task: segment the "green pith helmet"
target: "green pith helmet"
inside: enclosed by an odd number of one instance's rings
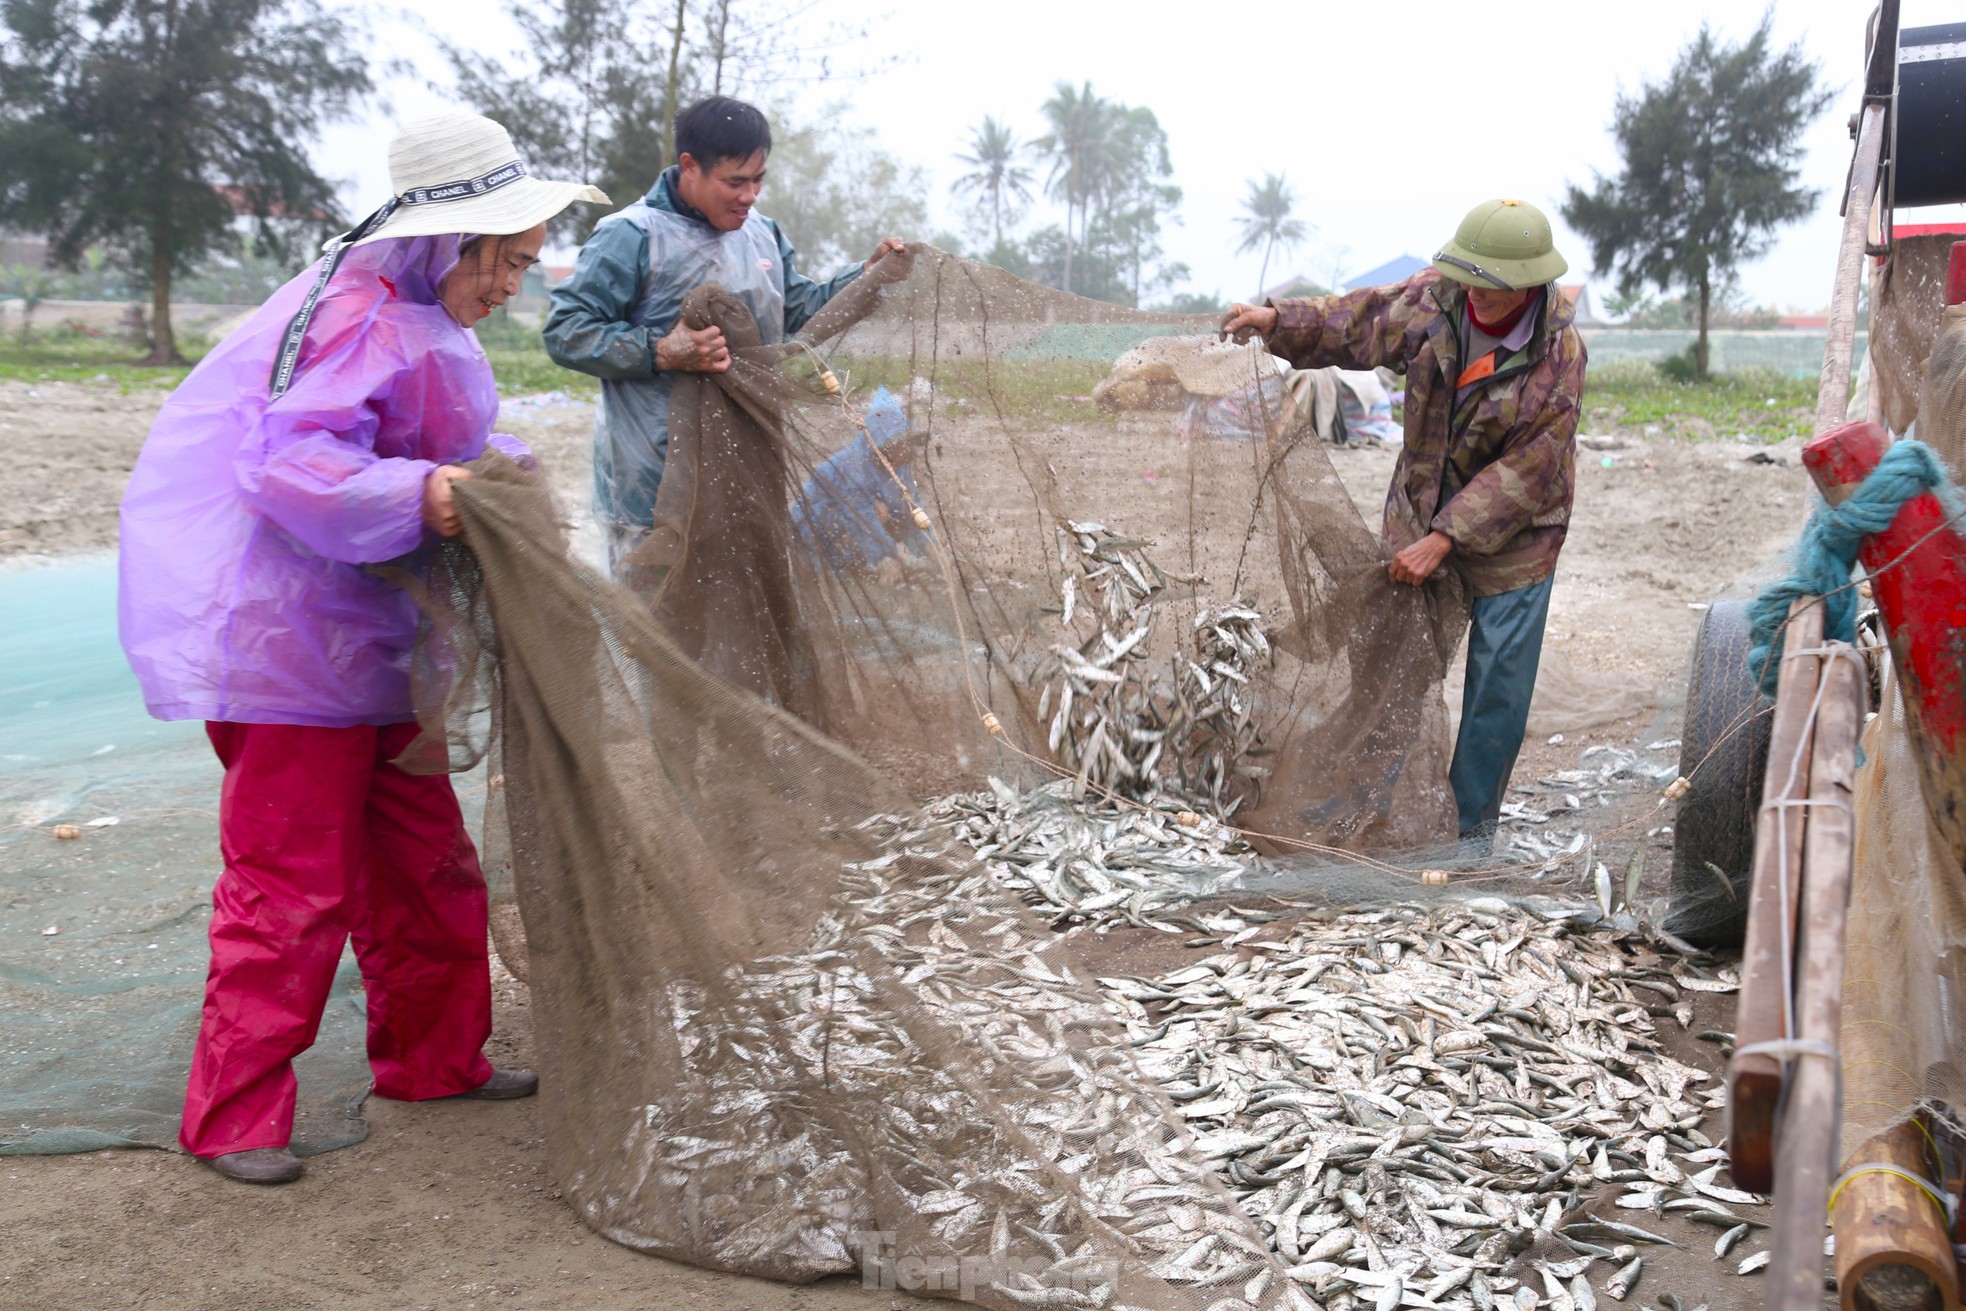
[[[1499,199],[1482,202],[1467,213],[1452,239],[1434,256],[1433,265],[1443,276],[1471,286],[1505,290],[1528,289],[1551,282],[1568,271],[1567,261],[1554,249],[1552,229],[1547,217],[1535,206],[1519,200]]]

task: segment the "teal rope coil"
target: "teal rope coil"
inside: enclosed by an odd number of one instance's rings
[[[1806,525],[1796,550],[1796,568],[1789,576],[1763,589],[1748,606],[1752,645],[1748,657],[1750,669],[1757,671],[1763,692],[1775,695],[1779,679],[1782,634],[1792,602],[1804,596],[1823,597],[1825,639],[1854,642],[1857,598],[1849,583],[1863,539],[1887,529],[1907,501],[1929,490],[1937,490],[1950,513],[1959,509],[1942,464],[1928,446],[1914,439],[1893,443],[1853,494],[1838,507],[1820,503]]]

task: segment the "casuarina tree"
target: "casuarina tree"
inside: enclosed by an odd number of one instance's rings
[[[1704,379],[1709,369],[1709,312],[1741,264],[1767,252],[1778,229],[1811,213],[1818,195],[1798,182],[1803,130],[1828,104],[1832,94],[1820,86],[1821,69],[1796,46],[1775,50],[1770,10],[1747,40],[1735,46],[1720,42],[1704,23],[1665,78],[1618,97],[1613,129],[1623,166],[1615,176],[1596,175],[1589,190],[1570,185],[1560,212],[1589,244],[1595,269],[1613,274],[1621,293],[1646,285],[1684,293],[1699,306],[1695,374]]]
[[[310,0],[0,0],[0,225],[48,235],[53,260],[72,267],[93,245],[115,248],[148,277],[153,304],[150,363],[178,362],[169,308],[173,276],[230,236],[235,216],[251,216],[266,241],[280,243],[290,220],[319,231],[334,223],[333,186],[311,165],[307,149],[324,123],[346,115],[372,85],[349,22]]]
[[[1306,226],[1292,215],[1296,197],[1281,175],[1266,173],[1262,183],[1250,182],[1249,193],[1243,203],[1243,214],[1239,221],[1242,239],[1237,248],[1238,255],[1260,248],[1263,252],[1257,291],[1261,296],[1271,254],[1279,246],[1287,249],[1303,241],[1309,235]]]
[[[867,49],[865,25],[818,22],[821,0],[787,7],[760,0],[505,0],[503,8],[522,38],[519,49],[497,56],[457,42],[441,42],[456,83],[447,93],[507,127],[522,153],[535,167],[593,180],[620,204],[642,194],[674,159],[673,122],[679,110],[703,94],[731,94],[770,102],[796,86],[857,80],[894,61],[878,53],[842,65],[833,51]],[[575,207],[548,223],[555,238],[584,240],[606,211]]]

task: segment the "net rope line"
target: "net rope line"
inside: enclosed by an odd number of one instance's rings
[[[1840,798],[1790,797],[1799,780],[1808,756],[1813,756],[1815,730],[1830,682],[1828,671],[1838,659],[1855,661],[1860,676],[1868,676],[1868,667],[1855,647],[1837,641],[1818,648],[1806,648],[1790,654],[1785,648],[1780,661],[1786,666],[1791,659],[1819,661],[1816,683],[1804,723],[1805,732],[1798,734],[1780,795],[1773,799],[1764,797],[1760,810],[1764,818],[1771,810],[1776,815],[1777,886],[1784,909],[1801,896],[1801,870],[1790,868],[1788,830],[1790,812],[1820,808],[1841,809],[1855,820],[1851,802]],[[1792,916],[1786,911],[1779,917],[1782,973],[1782,1020],[1781,1041],[1792,1045],[1805,1042],[1796,1032],[1794,1009],[1795,927]],[[1841,1080],[1841,1063],[1832,1047],[1829,1058],[1837,1062],[1839,1085]],[[1798,1054],[1824,1054],[1820,1051],[1808,1053],[1797,1047]],[[1750,1044],[1754,1048],[1767,1048],[1770,1044]]]
[[[1898,1176],[1917,1186],[1939,1210],[1948,1229],[1957,1222],[1958,1204],[1946,1195],[1945,1191],[1928,1179],[1901,1167],[1884,1163],[1861,1163],[1844,1170],[1833,1184],[1829,1193],[1827,1208],[1833,1220],[1835,1205],[1844,1187],[1858,1177],[1870,1174],[1886,1174]]]
[[[1886,1163],[1866,1162],[1847,1167],[1834,1183],[1829,1193],[1827,1207],[1832,1228],[1834,1224],[1834,1207],[1843,1187],[1861,1174],[1886,1173],[1901,1176],[1921,1188],[1939,1208],[1949,1231],[1957,1223],[1958,1201],[1944,1189],[1927,1179],[1900,1167]],[[1906,1122],[1917,1128],[1929,1153],[1928,1164],[1937,1164],[1943,1162],[1943,1154],[1922,1114],[1914,1113]],[[1966,1245],[1954,1245],[1960,1255],[1966,1255]],[[1839,1080],[1839,1101],[1841,1101],[1841,1085]],[[1943,1176],[1943,1169],[1935,1172]]]

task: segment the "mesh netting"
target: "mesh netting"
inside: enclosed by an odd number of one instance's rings
[[[1955,487],[1966,486],[1966,304],[1945,309],[1927,366],[1923,385],[1924,407],[1918,427],[1918,436],[1940,457]]]
[[[1362,522],[1300,411],[1272,399],[1273,357],[1199,338],[1196,320],[1159,318],[1046,291],[992,268],[930,252],[904,281],[856,284],[789,346],[763,348],[743,306],[709,288],[692,297],[685,320],[720,324],[739,355],[729,374],[676,387],[670,460],[650,542],[625,570],[691,660],[804,719],[918,797],[979,785],[986,774],[1063,757],[1079,775],[1148,798],[1204,766],[1170,752],[1146,766],[1155,732],[1173,738],[1198,721],[1233,736],[1242,773],[1209,781],[1209,800],[1247,828],[1360,847],[1404,847],[1453,836],[1440,677],[1466,619],[1451,576],[1426,590],[1389,583],[1375,532]],[[913,560],[894,523],[826,459],[861,436],[856,401],[879,383],[909,393],[915,442],[871,460],[883,484],[906,459],[926,524]],[[834,563],[794,531],[793,520],[833,519],[830,531],[884,539],[900,572]],[[1172,389],[1149,357],[1136,387],[1124,376],[1138,348],[1113,365],[1116,345],[1148,338],[1179,349]],[[1234,425],[1194,404],[1225,393],[1246,402]],[[1270,650],[1245,649],[1254,629],[1273,633]],[[829,396],[821,372],[843,382],[849,396]]]
[[[1966,1104],[1966,1053],[1961,1052],[1966,992],[1966,887],[1957,853],[1932,819],[1935,807],[1949,803],[1921,782],[1917,739],[1887,659],[1878,712],[1865,729],[1854,807],[1857,822],[1841,1027],[1844,1074],[1842,1148],[1847,1169],[1888,1158],[1958,1194],[1966,1137],[1958,1109]],[[1924,376],[1916,434],[1939,455],[1956,487],[1966,472],[1966,312],[1955,306],[1942,312]]]
[[[1876,304],[1872,307],[1869,352],[1874,381],[1880,392],[1885,421],[1893,432],[1903,434],[1919,418],[1921,389],[1944,312],[1944,289],[1951,246],[1960,239],[1958,234],[1923,234],[1894,237],[1877,286]]]
[[[1953,1125],[1952,1143],[1962,1141],[1955,1108],[1966,1105],[1966,1069],[1957,1052],[1962,1032],[1961,998],[1966,996],[1966,882],[1928,817],[1913,742],[1897,687],[1888,684],[1882,710],[1866,728],[1854,802],[1857,824],[1841,1028],[1844,1069],[1843,1151],[1851,1159],[1863,1158],[1866,1141],[1920,1111]]]
[[[1131,1058],[1122,1024],[1013,893],[988,878],[912,798],[1041,782],[1050,761],[1075,790],[1195,805],[1176,824],[1222,816],[1300,842],[1406,847],[1453,837],[1440,681],[1461,605],[1451,588],[1394,591],[1376,546],[1297,409],[1283,409],[1266,355],[1195,340],[1176,350],[1196,390],[1148,386],[1089,402],[1125,337],[1193,336],[1200,324],[1092,306],[929,251],[905,278],[865,278],[788,346],[765,347],[742,304],[711,286],[691,296],[684,320],[721,326],[735,353],[729,374],[686,378],[674,391],[670,457],[649,542],[623,565],[633,592],[608,587],[555,551],[558,518],[540,487],[492,458],[460,498],[470,544],[432,584],[458,761],[496,713],[494,792],[507,818],[558,1172],[588,1222],[617,1241],[725,1268],[801,1280],[903,1252],[996,1305],[1269,1305],[1297,1295]],[[916,436],[875,453],[854,402],[878,382],[908,396]],[[912,465],[903,517],[880,513],[831,457],[858,442],[896,487]],[[1246,379],[1245,431],[1194,422],[1188,397],[1234,394]],[[840,559],[797,527],[893,542],[884,560]],[[1206,1214],[1207,1252],[1151,1203],[1158,1190]]]
[[[1295,1294],[1125,1061],[1124,1031],[1012,895],[948,852],[948,836],[892,816],[915,811],[907,798],[807,725],[703,671],[631,597],[596,589],[593,576],[536,552],[553,524],[535,490],[487,471],[470,500],[471,541],[485,576],[526,581],[511,608],[496,584],[484,589],[498,642],[500,785],[513,835],[556,1166],[574,1204],[594,1227],[620,1243],[725,1268],[801,1282],[901,1251],[984,1304],[1023,1305],[1013,1293],[1072,1289],[1090,1300],[1163,1305],[1180,1284],[1233,1285],[1255,1306]],[[1224,1235],[1220,1252],[1173,1275],[1155,1270],[1180,1251],[1136,1241],[1142,1191],[1174,1188]],[[542,666],[559,675],[550,687],[529,681]]]
[[[493,455],[457,491],[466,532],[426,583],[425,687],[444,688],[450,765],[490,756],[488,871],[506,881],[524,922],[500,929],[501,951],[530,977],[549,1147],[572,1205],[616,1242],[705,1265],[795,1281],[857,1268],[896,1287],[999,1305],[1234,1309],[1359,1301],[1478,1306],[1533,1279],[1576,1281],[1605,1229],[1578,1201],[1617,1172],[1607,1153],[1710,1152],[1703,1138],[1657,1136],[1712,1109],[1702,1074],[1665,1056],[1649,1020],[1734,979],[1652,951],[1628,913],[1639,875],[1596,868],[1600,906],[1521,914],[1522,901],[1424,887],[1457,859],[1441,677],[1466,621],[1457,579],[1400,589],[1310,427],[1314,408],[1259,349],[1215,344],[1202,322],[1084,302],[927,249],[855,283],[792,343],[766,346],[742,304],[711,286],[690,297],[683,320],[720,326],[735,350],[729,373],[680,378],[654,528],[613,585],[567,557],[564,520],[539,482]],[[1101,968],[1072,924],[1128,922],[1222,954]],[[876,447],[864,416],[877,387],[906,400],[912,435]]]

